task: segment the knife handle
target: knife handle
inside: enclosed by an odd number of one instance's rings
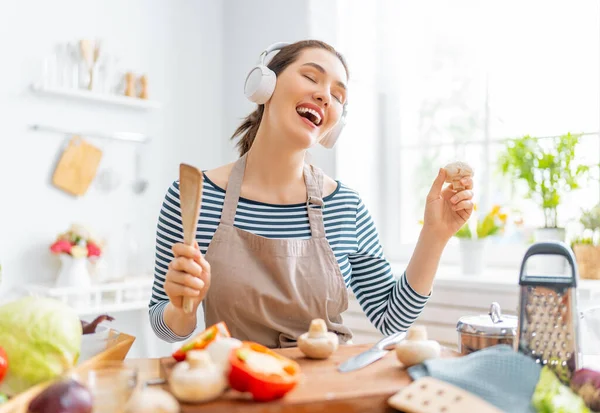
[[[384,350],[390,350],[394,349],[397,344],[403,340],[404,340],[407,334],[404,330],[403,332],[398,332],[385,337],[375,344],[375,347]]]

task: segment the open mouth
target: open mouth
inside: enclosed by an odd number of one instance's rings
[[[297,112],[300,116],[305,118],[307,119],[316,126],[320,125],[322,121],[322,119],[320,115],[316,110],[302,106],[300,106],[296,108]]]

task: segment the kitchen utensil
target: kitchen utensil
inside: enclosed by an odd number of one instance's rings
[[[362,368],[382,358],[391,350],[395,348],[395,345],[402,341],[406,336],[406,332],[399,332],[383,338],[372,347],[366,351],[355,356],[342,363],[338,368],[339,371],[344,373],[354,371]]]
[[[141,173],[141,150],[137,147],[135,153],[135,157],[134,168],[135,176],[134,181],[132,185],[133,192],[136,194],[140,194],[144,192],[148,185],[148,181],[142,178]]]
[[[95,175],[102,156],[102,151],[98,148],[86,142],[79,136],[73,136],[61,157],[53,175],[52,181],[55,186],[71,194],[78,196],[84,195]]]
[[[519,309],[518,346],[519,351],[530,356],[542,365],[548,365],[559,373],[567,367],[572,371],[581,367],[581,361],[579,315],[577,308],[577,286],[578,272],[576,262],[573,254],[569,247],[563,242],[540,242],[532,245],[527,251],[522,261],[519,280],[520,290]],[[536,255],[557,255],[565,257],[571,268],[570,274],[562,275],[531,275],[525,273],[527,260]]]
[[[481,349],[501,344],[507,344],[511,346],[516,350],[518,318],[514,316],[502,314],[500,306],[497,302],[493,302],[490,307],[489,313],[484,315],[468,316],[461,317],[458,322],[456,327],[458,334],[458,349],[461,354],[465,355]]]
[[[502,411],[486,401],[475,395],[460,388],[443,381],[430,377],[423,377],[415,381],[388,399],[388,404],[393,408],[400,411],[408,413],[462,413],[466,412],[489,413],[501,413]]]
[[[203,178],[202,172],[193,166],[181,163],[180,166],[179,193],[184,237],[184,244],[192,246],[195,240],[197,225],[201,202]],[[183,303],[183,308],[185,313],[191,313],[193,309],[193,304],[191,298],[184,296]]]
[[[387,400],[405,386],[409,385],[412,380],[392,352],[376,363],[368,367],[349,374],[340,374],[336,368],[341,362],[370,348],[372,345],[342,345],[326,360],[314,360],[306,358],[297,347],[282,349],[273,349],[278,353],[294,360],[299,364],[304,378],[296,387],[282,398],[268,403],[260,403],[250,402],[245,394],[232,390],[228,390],[216,400],[200,404],[181,404],[182,413],[230,413],[234,412],[263,413],[290,413],[294,412],[311,413],[350,413],[383,412],[391,411],[387,404]],[[171,356],[160,360],[161,368],[161,377],[168,378],[176,362]],[[450,358],[457,357],[459,353],[443,347],[442,358]]]

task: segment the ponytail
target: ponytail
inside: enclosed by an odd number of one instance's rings
[[[257,134],[264,112],[264,105],[258,105],[257,109],[248,115],[234,133],[231,138],[233,141],[239,134],[240,139],[236,145],[239,151],[240,156],[242,156],[248,152]]]

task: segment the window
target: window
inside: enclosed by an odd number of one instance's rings
[[[408,259],[418,236],[426,195],[439,167],[452,160],[465,159],[475,167],[476,202],[482,212],[499,203],[509,209],[509,224],[504,235],[493,240],[498,245],[526,245],[534,228],[543,225],[543,213],[537,206],[512,190],[509,182],[498,173],[497,160],[506,139],[524,136],[549,137],[570,133],[584,133],[577,160],[588,165],[600,163],[600,4],[595,0],[581,0],[566,2],[526,1],[482,2],[477,0],[448,2],[443,0],[414,2],[379,0],[369,3],[354,1],[344,2],[340,9],[339,44],[357,75],[350,83],[348,131],[339,145],[337,161],[338,176],[359,191],[374,214],[388,257],[393,260]],[[563,201],[559,209],[559,224],[569,229],[578,218],[581,207],[590,207],[599,202],[600,184],[595,182]],[[451,247],[457,242],[453,239],[443,259],[449,262],[459,259]],[[498,263],[515,264],[500,252]]]

